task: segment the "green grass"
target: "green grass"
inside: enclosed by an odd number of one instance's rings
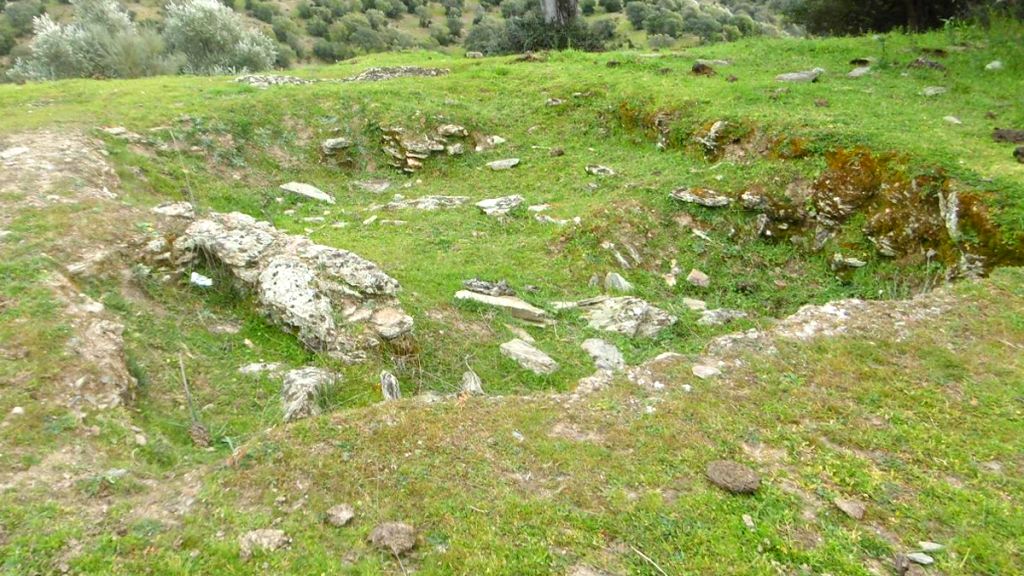
[[[86,130],[121,124],[151,140],[139,146],[104,138],[122,182],[123,221],[107,222],[101,205],[11,214],[0,255],[0,415],[23,405],[27,416],[2,420],[0,465],[15,472],[66,471],[75,479],[55,501],[46,485],[6,490],[0,505],[0,573],[52,572],[65,563],[76,572],[98,574],[397,573],[403,568],[365,543],[368,532],[381,519],[409,520],[420,528],[420,548],[404,564],[424,574],[560,574],[579,561],[617,573],[668,574],[812,572],[856,575],[925,539],[943,542],[937,568],[946,574],[1020,574],[1024,514],[1020,508],[1021,399],[1024,301],[1019,270],[1000,270],[990,282],[958,285],[958,312],[917,328],[902,342],[867,336],[785,346],[720,382],[695,382],[685,361],[662,375],[670,390],[652,396],[625,382],[571,407],[545,393],[570,390],[594,368],[579,343],[599,335],[619,345],[631,365],[672,350],[694,358],[715,335],[766,325],[806,304],[845,298],[905,298],[940,282],[944,267],[918,259],[889,260],[876,255],[855,217],[823,252],[756,238],[753,215],[737,206],[719,210],[687,208],[666,197],[676,186],[707,186],[735,195],[757,184],[776,194],[794,180],[818,178],[830,150],[859,147],[897,155],[900,174],[947,173],[956,188],[977,195],[1007,247],[1015,248],[1024,229],[1022,166],[989,137],[993,126],[1023,126],[1022,111],[1012,106],[1023,72],[1019,25],[987,32],[825,40],[759,39],[669,53],[549,54],[543,63],[515,63],[512,58],[465,60],[429,53],[376,55],[351,63],[291,71],[306,78],[345,78],[369,66],[406,64],[450,68],[446,77],[254,90],[224,78],[165,78],[0,85],[0,141],[35,129]],[[402,362],[383,349],[361,365],[345,366],[317,356],[258,315],[249,298],[227,289],[222,275],[208,292],[154,276],[127,280],[114,273],[81,282],[80,287],[124,323],[128,365],[141,384],[133,407],[79,419],[55,401],[70,330],[45,283],[77,241],[89,245],[149,234],[149,207],[164,200],[194,199],[201,210],[241,211],[375,261],[402,284],[401,304],[416,320],[416,353]],[[679,316],[680,323],[653,340],[634,340],[592,332],[576,311],[558,313],[555,327],[523,327],[562,365],[552,377],[533,377],[499,354],[497,345],[513,337],[513,318],[451,299],[466,278],[506,279],[536,305],[597,295],[590,277],[621,271],[642,297]],[[382,125],[427,130],[446,121],[509,140],[492,151],[428,160],[423,171],[407,177],[386,166],[378,141]],[[323,365],[342,372],[342,381],[325,395],[326,416],[282,427],[278,378],[239,376],[237,367],[257,361]],[[486,218],[471,206],[438,212],[379,212],[405,226],[360,224],[393,195],[462,194],[475,200],[516,193],[582,225],[561,228],[536,222],[523,210],[504,223]],[[792,138],[808,151],[796,159],[770,155],[742,164],[703,157],[691,137],[721,118],[739,135],[755,131]],[[379,370],[395,370],[406,394],[455,391],[467,363],[482,376],[485,390],[506,398],[377,406]],[[727,497],[703,481],[704,463],[721,456],[753,463],[765,477],[765,488],[752,498]],[[273,524],[293,536],[292,548],[246,562],[238,560],[238,534]],[[751,318],[720,328],[699,327],[683,296],[749,312]],[[354,167],[342,169],[319,162],[318,141],[343,134],[358,142]],[[215,440],[210,450],[193,447],[177,359],[185,364],[199,418]],[[198,475],[199,499],[180,523],[150,512],[184,489],[190,471]],[[956,40],[970,46],[943,59],[948,73],[905,69],[922,47],[943,47]],[[283,197],[277,186],[291,179],[312,183],[336,196],[334,207]],[[820,84],[794,85],[773,100],[775,74],[816,66],[829,69]],[[344,500],[358,509],[354,526],[338,530],[321,522],[325,509]],[[644,120],[659,111],[671,117],[669,148],[660,152]],[[604,241],[635,246],[644,261],[632,270],[620,270]],[[850,521],[829,503],[839,494],[869,503],[866,521]],[[869,266],[841,278],[827,264],[834,251],[865,258]],[[883,59],[869,78],[847,79],[848,60],[864,55]],[[731,59],[712,79],[688,74],[696,57]],[[351,183],[368,177],[390,179],[395,186],[381,197],[360,191]],[[548,435],[560,421],[600,439],[582,443]],[[699,290],[681,280],[692,267],[712,276],[712,288]],[[515,156],[523,163],[509,172],[487,172],[487,161]],[[602,180],[583,173],[584,165],[611,165],[619,175]],[[679,286],[669,288],[661,278],[674,258],[682,270]],[[950,93],[932,101],[918,94],[926,85],[948,85]],[[711,239],[699,239],[677,221],[688,213]],[[759,461],[742,446],[761,443],[775,456]],[[1001,73],[983,71],[997,57],[1007,64]],[[808,517],[806,498],[822,502]]]

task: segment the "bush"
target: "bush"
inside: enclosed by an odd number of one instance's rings
[[[428,28],[430,25],[432,20],[430,10],[427,6],[421,6],[416,7],[416,14],[418,18],[419,28]]]
[[[319,17],[316,17],[309,20],[306,25],[307,32],[312,36],[324,38],[328,35],[329,28],[328,23]]]
[[[580,9],[583,14],[588,16],[594,14],[596,7],[596,0],[581,0],[579,4]]]
[[[456,40],[461,37],[464,25],[461,19],[457,17],[449,16],[446,21],[447,28],[452,39]]]
[[[617,27],[615,21],[610,18],[604,18],[593,22],[590,26],[590,34],[596,42],[606,43],[615,37]]]
[[[146,30],[140,31],[116,0],[72,0],[75,18],[67,25],[56,24],[47,14],[36,18],[34,22],[35,37],[32,42],[30,56],[18,58],[8,76],[17,80],[45,80],[76,77],[119,77],[123,78],[174,73],[181,67],[183,60],[179,55],[166,55],[163,42],[156,33]]]
[[[488,55],[502,54],[508,52],[507,40],[504,25],[491,19],[485,19],[481,22],[473,26],[465,38],[464,45],[468,51],[476,51]]]
[[[621,0],[600,0],[600,4],[604,9],[608,13],[617,13],[622,11],[622,4]]]
[[[4,8],[4,14],[10,25],[15,31],[18,36],[30,33],[33,29],[33,19],[37,16],[43,14],[44,10],[43,5],[37,0],[19,0],[8,3]]]
[[[625,10],[626,16],[633,28],[639,30],[643,28],[644,22],[650,15],[652,11],[651,6],[644,2],[634,1],[626,4]]]
[[[10,53],[16,44],[16,32],[8,23],[3,20],[0,20],[0,56],[4,56]]]
[[[246,28],[239,16],[215,0],[173,0],[166,5],[167,15],[164,24],[164,37],[169,49],[180,52],[186,56],[185,70],[191,73],[212,74],[243,70],[256,71],[272,67],[276,59],[276,46],[272,40],[258,31]]]
[[[354,51],[345,44],[336,42],[332,42],[325,39],[318,39],[314,45],[313,50],[314,55],[320,59],[331,63],[354,57],[356,55]]]
[[[669,48],[674,45],[676,40],[670,36],[663,34],[653,34],[648,37],[648,44],[651,49],[662,49]]]
[[[432,25],[429,29],[430,36],[442,46],[447,46],[451,44],[452,40],[448,28],[444,26],[436,25]]]
[[[269,3],[261,2],[254,5],[251,10],[253,17],[265,23],[271,23],[278,12],[277,7]]]

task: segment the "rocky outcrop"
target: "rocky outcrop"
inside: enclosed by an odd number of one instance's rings
[[[313,367],[301,368],[303,369],[292,370],[285,374],[281,393],[283,408],[283,418],[285,422],[318,415],[321,413],[319,402],[324,389],[334,383],[336,377],[334,373],[320,368]]]
[[[436,154],[459,155],[465,152],[465,144],[459,140],[466,139],[469,135],[467,130],[461,126],[450,124],[439,126],[433,133],[425,133],[413,132],[399,126],[389,127],[382,130],[382,148],[385,153],[392,158],[391,165],[406,172],[414,172],[422,168],[423,162],[431,156]]]
[[[225,268],[241,287],[254,295],[263,314],[287,330],[293,332],[310,349],[347,362],[360,361],[364,355],[363,349],[375,345],[379,339],[393,339],[410,333],[413,320],[402,312],[395,297],[400,288],[399,283],[373,263],[351,252],[314,243],[307,238],[281,232],[269,224],[240,213],[215,213],[190,224],[173,243],[172,254],[156,257],[183,266],[205,263]],[[356,331],[353,326],[366,323],[374,330]]]
[[[665,328],[675,324],[677,318],[641,299],[627,296],[623,297],[602,299],[585,307],[584,315],[587,319],[591,328],[624,334],[631,337],[652,337]]]

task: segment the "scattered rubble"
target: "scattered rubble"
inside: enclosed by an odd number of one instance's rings
[[[461,196],[428,195],[416,198],[408,199],[398,196],[383,208],[387,210],[414,209],[429,211],[459,207],[469,201],[469,197]]]
[[[291,76],[268,75],[258,74],[250,74],[235,78],[235,82],[249,85],[258,89],[266,89],[272,86],[283,86],[292,85],[296,86],[313,84],[316,80],[309,80]]]
[[[375,67],[369,68],[359,74],[344,79],[343,82],[368,82],[388,80],[407,77],[436,77],[448,75],[451,70],[438,68],[426,68],[411,66],[396,66],[394,67]]]
[[[626,296],[622,297],[602,299],[593,304],[578,303],[584,310],[584,315],[587,319],[591,328],[624,334],[631,337],[651,337],[675,323],[677,318],[639,298]]]

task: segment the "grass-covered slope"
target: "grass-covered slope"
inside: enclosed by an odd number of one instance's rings
[[[0,194],[0,381],[0,468],[0,569],[12,574],[61,571],[92,573],[563,573],[580,563],[618,573],[791,573],[866,573],[926,539],[946,544],[933,573],[1015,573],[1021,562],[1020,409],[1024,304],[1016,269],[954,288],[945,313],[898,331],[900,317],[879,316],[877,332],[780,346],[778,355],[757,355],[721,380],[700,381],[689,375],[692,362],[714,336],[771,324],[806,304],[845,298],[904,298],[942,283],[961,246],[980,251],[994,264],[1019,264],[1024,215],[1024,166],[990,136],[994,127],[1024,128],[1017,92],[1024,74],[1020,27],[829,41],[757,40],[670,53],[550,54],[540,61],[450,59],[433,54],[395,54],[295,72],[304,78],[343,79],[372,66],[408,65],[449,68],[448,76],[254,89],[227,78],[159,78],[121,82],[75,81],[0,87],[0,151],[47,133],[100,137],[120,178],[119,199],[33,205],[33,188]],[[374,261],[402,284],[401,303],[417,322],[413,347],[377,349],[366,363],[347,366],[316,355],[255,312],[251,297],[231,291],[217,269],[198,268],[215,279],[214,290],[199,290],[180,277],[125,272],[139,259],[139,244],[154,235],[150,207],[166,200],[193,200],[200,212],[238,210]],[[881,257],[865,235],[866,215],[853,215],[819,253],[800,238],[770,241],[757,235],[757,214],[740,207],[740,193],[754,189],[782,198],[788,189],[875,181],[914,200],[955,189],[972,207],[959,245],[925,239],[900,258]],[[116,254],[76,285],[125,326],[127,364],[140,386],[130,407],[78,416],[60,401],[72,357],[65,350],[76,331],[51,288],[51,277],[96,248]],[[590,278],[621,272],[641,297],[681,318],[654,340],[594,332],[576,311],[554,312],[549,303],[599,295]],[[428,132],[447,122],[508,140],[492,150],[431,158],[411,177],[391,168],[379,146],[382,127]],[[685,354],[659,374],[667,389],[653,393],[623,379],[598,395],[570,404],[547,394],[572,389],[594,366],[579,344],[591,336],[607,338],[635,365],[668,351]],[[237,367],[256,361],[322,365],[343,374],[322,400],[327,416],[282,426],[278,377],[240,375]],[[556,219],[580,218],[580,225],[541,223],[523,209],[501,222],[470,206],[433,212],[379,209],[393,196],[466,195],[473,201],[518,193]],[[520,326],[511,316],[452,301],[463,279],[506,279],[526,299],[553,312],[556,326]],[[485,391],[506,396],[429,405],[413,400],[379,407],[378,372],[395,371],[406,394],[455,391],[468,364],[482,377]],[[724,456],[749,463],[764,476],[764,487],[753,497],[728,496],[704,482],[704,464]],[[421,531],[417,551],[399,562],[364,543],[371,527],[385,519],[409,521]],[[553,376],[532,376],[497,351],[521,329],[562,365]],[[237,550],[240,533],[273,525],[289,533],[292,548],[243,562]],[[749,318],[724,326],[700,326],[683,297],[746,312]],[[681,186],[713,188],[735,199],[729,208],[704,209],[668,199]],[[178,358],[187,371],[197,416],[210,431],[212,448],[194,446]],[[333,207],[289,196],[277,187],[291,180],[312,183],[337,198]],[[348,166],[323,161],[318,143],[340,135],[355,141]],[[321,522],[325,509],[342,501],[356,506],[355,524],[339,529]],[[869,506],[864,521],[849,520],[830,504],[834,497],[858,498]],[[818,67],[828,70],[815,84],[778,84],[776,74]],[[710,153],[693,139],[725,120],[723,147]],[[944,71],[906,65],[933,48],[945,48]],[[730,59],[713,78],[690,74],[695,58]],[[856,56],[877,58],[872,74],[855,80],[844,76]],[[867,261],[863,269],[835,272],[829,264],[836,251]],[[363,191],[353,183],[370,178],[393,182],[383,196]],[[101,126],[123,126],[142,137],[133,143],[96,131]],[[682,280],[693,267],[712,277],[703,290]],[[487,161],[520,157],[514,170],[490,172]],[[583,172],[590,163],[612,167],[617,175],[602,179]],[[51,182],[55,194],[81,185],[77,176]],[[681,271],[675,287],[664,281],[673,259]],[[920,95],[928,85],[949,88],[934,99]],[[625,269],[613,254],[638,254]]]

